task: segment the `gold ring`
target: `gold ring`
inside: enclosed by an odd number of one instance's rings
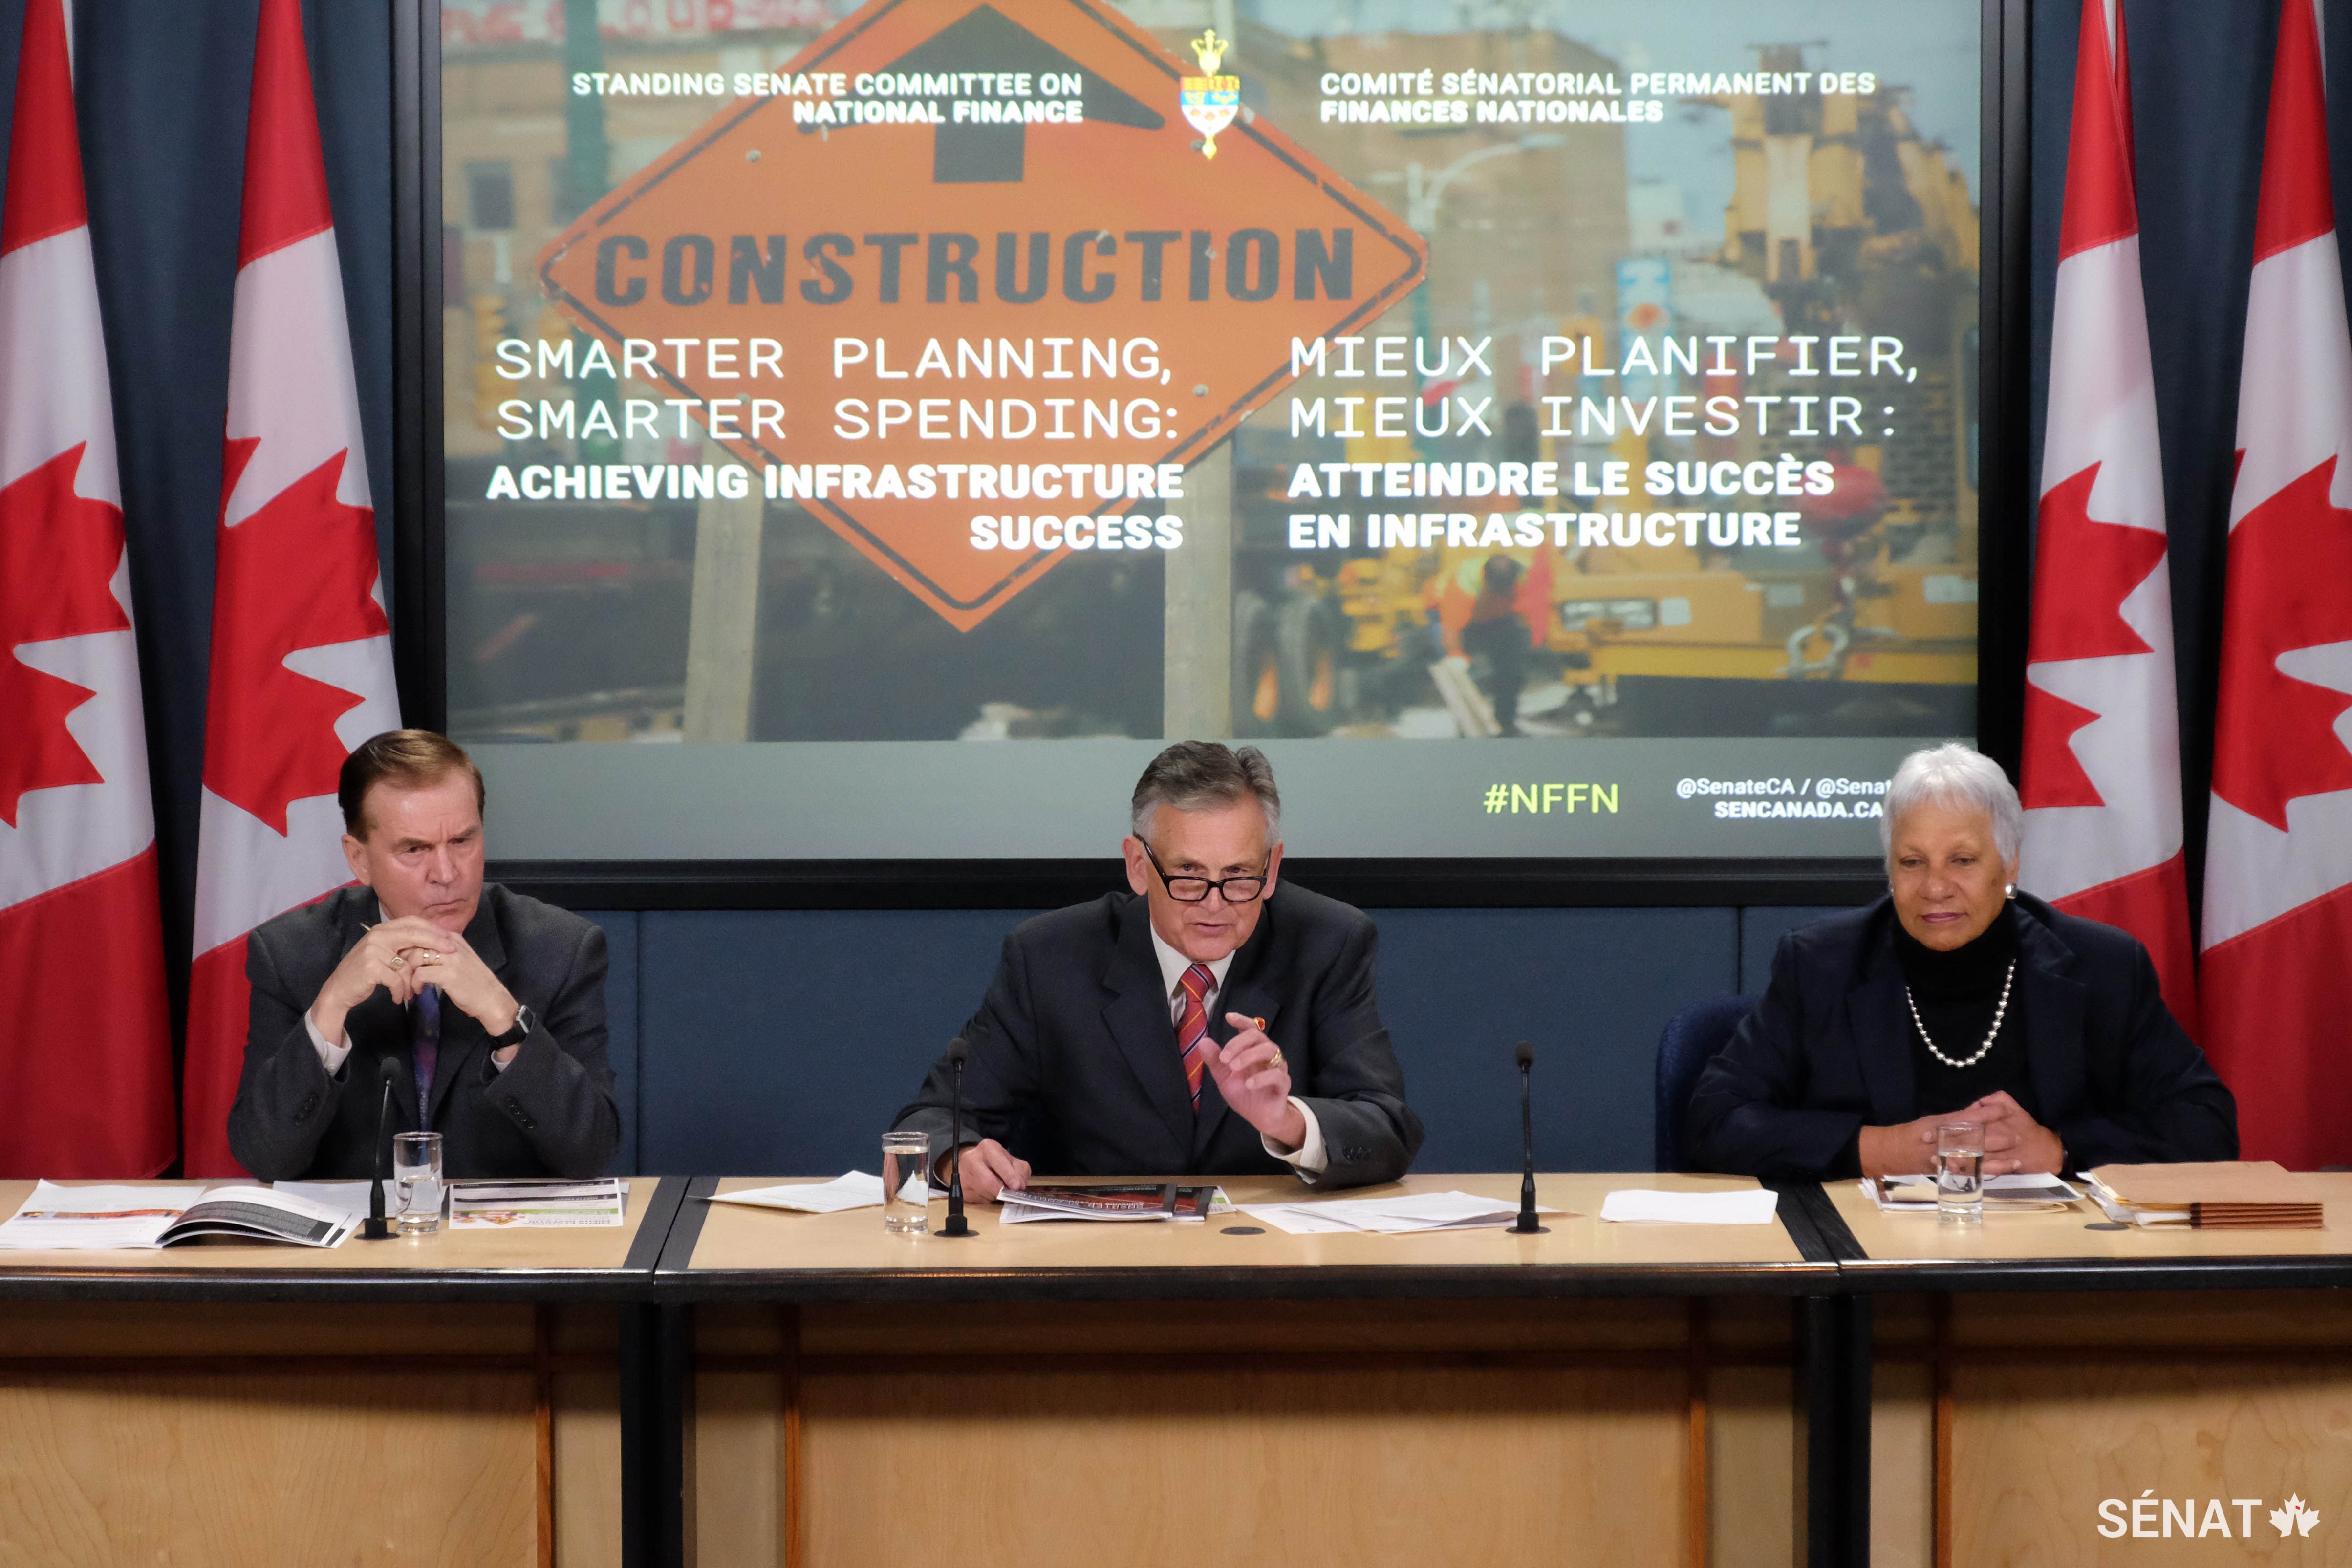
[[[1286,1063],[1286,1058],[1278,1048],[1271,1060],[1271,1065],[1277,1068],[1284,1067]]]
[[[391,967],[397,971],[405,967],[405,958],[399,955],[395,955],[391,961]]]

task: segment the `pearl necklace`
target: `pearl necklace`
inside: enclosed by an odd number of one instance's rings
[[[1908,986],[1905,987],[1906,1000],[1921,1038],[1935,1059],[1948,1067],[1964,1069],[1977,1064],[1989,1053],[2001,1028],[2016,969],[2016,960],[2012,957],[1990,1027],[1983,1041],[1974,1053],[1963,1060],[1956,1060],[1945,1054],[1937,1045],[1924,1025]]]

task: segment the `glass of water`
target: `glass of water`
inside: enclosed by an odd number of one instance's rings
[[[439,1229],[445,1188],[443,1177],[443,1135],[437,1133],[414,1132],[396,1134],[394,1140],[394,1166],[396,1231],[403,1236],[427,1234]]]
[[[894,1131],[882,1135],[881,1174],[885,1195],[885,1229],[892,1234],[919,1235],[928,1232],[929,1198],[929,1142],[928,1134],[920,1131]]]
[[[1981,1124],[1957,1120],[1940,1124],[1937,1130],[1937,1213],[1942,1219],[1966,1223],[1981,1222],[1983,1209],[1983,1176],[1984,1130]]]

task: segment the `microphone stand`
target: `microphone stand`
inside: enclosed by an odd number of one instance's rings
[[[1517,1049],[1516,1059],[1522,1077],[1522,1124],[1524,1165],[1519,1212],[1512,1229],[1516,1234],[1546,1234],[1549,1230],[1538,1220],[1531,1112],[1531,1070],[1534,1055],[1531,1045],[1522,1040]]]
[[[375,1144],[375,1179],[371,1182],[369,1211],[360,1232],[363,1239],[385,1239],[392,1235],[384,1214],[384,1186],[393,1176],[389,1138],[389,1121],[392,1106],[392,1087],[399,1065],[395,1060],[385,1060],[382,1066],[379,1124]]]
[[[951,1121],[950,1177],[949,1183],[948,1213],[940,1234],[946,1238],[961,1239],[976,1235],[965,1214],[965,1197],[961,1176],[961,1092],[968,1045],[961,1037],[951,1042],[949,1054],[953,1071]]]

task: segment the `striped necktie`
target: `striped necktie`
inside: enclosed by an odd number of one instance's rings
[[[419,1131],[430,1131],[430,1092],[437,1063],[441,1028],[439,987],[427,984],[421,988],[415,999],[412,1028],[413,1060],[419,1113]]]
[[[1199,1111],[1205,1062],[1202,1051],[1207,1030],[1205,998],[1215,987],[1215,977],[1204,965],[1192,964],[1178,980],[1183,1002],[1177,1026],[1177,1037],[1194,1113]]]

